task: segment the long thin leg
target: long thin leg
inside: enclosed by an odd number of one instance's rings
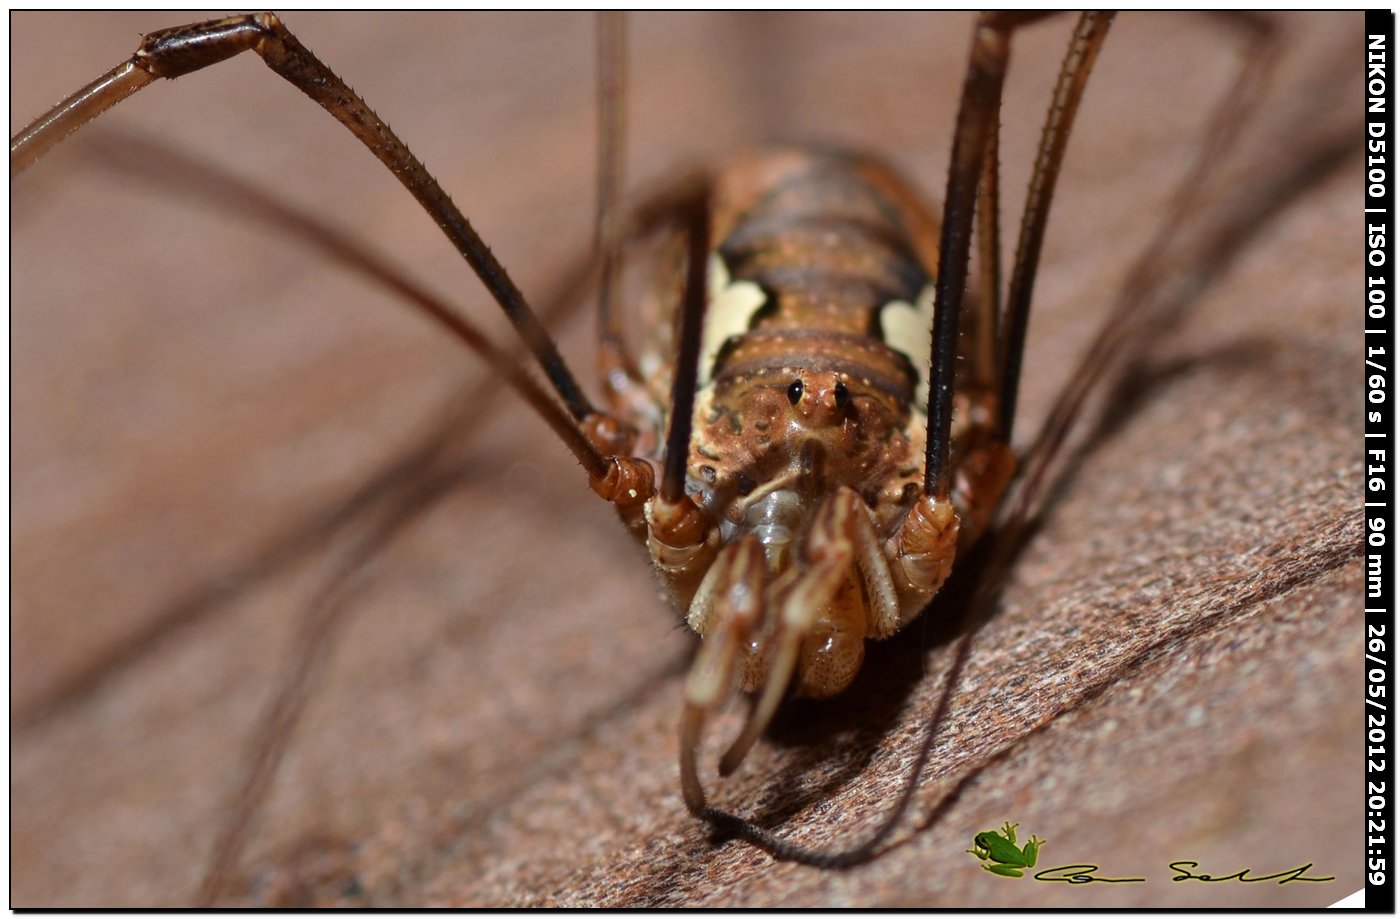
[[[294,642],[295,653],[261,714],[238,780],[229,801],[195,899],[197,907],[209,907],[217,900],[236,866],[256,814],[266,798],[309,697],[315,677],[319,674],[367,565],[463,477],[460,469],[421,480],[380,518],[369,521],[365,532],[357,536],[309,605]]]
[[[890,552],[902,572],[900,592],[926,600],[940,587],[950,571],[953,548],[958,541],[960,524],[952,505],[951,429],[961,307],[965,292],[973,221],[982,177],[990,172],[994,177],[1002,91],[1008,66],[1011,32],[1048,14],[1038,13],[982,13],[974,28],[969,67],[957,116],[941,232],[930,367],[930,394],[923,493],[901,524]],[[1012,463],[1004,442],[997,442],[988,460],[994,473],[987,481],[1004,483],[1011,473]],[[994,215],[983,220],[983,276],[996,271],[992,254],[998,246]],[[988,360],[984,350],[974,350],[974,376],[980,383],[986,379]],[[996,208],[996,188],[990,188],[982,203],[989,209]],[[982,327],[992,321],[984,305]],[[980,347],[989,348],[990,342],[982,337]]]
[[[973,383],[979,392],[988,393],[995,390],[998,370],[998,349],[1001,308],[1001,293],[999,143],[999,119],[987,141],[976,206],[979,286],[978,314],[975,325],[975,338],[971,354]]]
[[[524,339],[576,422],[596,413],[539,320],[505,270],[460,211],[418,159],[357,94],[295,38],[273,13],[261,13],[181,26],[148,34],[132,59],[80,90],[11,139],[12,177],[74,131],[157,78],[173,79],[217,63],[248,50],[255,51],[272,70],[289,81],[349,129],[406,187],[463,256]]]
[[[1249,52],[1238,78],[1209,122],[1203,145],[1174,198],[1167,217],[1135,263],[1115,298],[1108,318],[1082,358],[1027,453],[1024,482],[1018,492],[1012,514],[1028,515],[1030,503],[1038,496],[1045,477],[1090,394],[1134,341],[1139,348],[1151,339],[1135,333],[1158,306],[1155,301],[1170,274],[1170,262],[1162,255],[1172,248],[1189,215],[1201,204],[1209,179],[1224,154],[1234,142],[1250,108],[1265,85],[1275,60],[1274,29],[1269,20],[1237,13],[1225,21],[1245,32]]]
[[[599,366],[603,378],[611,389],[622,390],[639,375],[626,350],[617,302],[619,265],[616,226],[625,174],[627,96],[627,43],[626,12],[604,11],[597,14],[598,60],[598,165],[595,246],[602,264],[598,296]]]
[[[982,13],[975,25],[970,65],[958,111],[942,221],[930,374],[930,397],[924,495],[945,503],[951,494],[952,472],[950,461],[953,392],[961,306],[965,290],[973,219],[979,182],[991,137],[999,119],[1001,97],[1009,56],[1010,32],[1047,14],[1039,13]]]
[[[999,420],[998,429],[1003,439],[1009,442],[1012,432],[1031,299],[1051,203],[1070,133],[1088,78],[1113,18],[1112,13],[1084,13],[1078,22],[1057,82],[1040,143],[1023,217],[1007,300],[1006,315],[1001,331]]]
[[[647,516],[650,539],[661,546],[660,552],[677,555],[677,567],[698,570],[703,564],[702,552],[707,546],[713,550],[715,524],[711,516],[686,494],[685,485],[705,309],[707,304],[707,274],[711,221],[708,186],[679,206],[687,231],[687,260],[677,356],[672,384],[671,407],[665,443],[662,478],[655,500],[648,505]],[[660,558],[657,546],[652,546],[653,556]]]
[[[671,404],[671,416],[668,431],[660,495],[669,502],[678,502],[685,498],[685,473],[688,460],[693,408],[698,380],[699,356],[707,296],[707,272],[710,233],[710,214],[707,200],[697,200],[691,207],[686,219],[688,248],[683,309]]]

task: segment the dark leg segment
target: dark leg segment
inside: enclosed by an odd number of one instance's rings
[[[997,379],[1001,306],[1001,267],[1000,240],[999,119],[988,139],[979,186],[976,212],[979,284],[979,298],[974,341],[971,357],[973,382],[979,394],[995,392]]]
[[[1008,62],[1010,33],[1016,28],[1046,15],[1042,13],[985,13],[979,16],[974,32],[970,66],[958,112],[942,222],[930,378],[930,398],[924,492],[942,502],[951,493],[952,475],[950,460],[953,391],[961,306],[965,291],[972,225],[980,178],[989,141],[998,123],[1001,97]]]
[[[676,367],[673,381],[670,424],[668,428],[662,481],[659,494],[667,502],[676,503],[686,498],[684,489],[694,404],[698,380],[699,356],[707,297],[707,273],[710,233],[710,217],[708,195],[697,198],[688,205],[686,216],[688,248],[684,297]]]
[[[1073,121],[1078,109],[1088,77],[1113,18],[1113,13],[1084,13],[1078,22],[1059,76],[1045,124],[1029,189],[1008,294],[1005,320],[1002,324],[1000,367],[999,431],[1004,441],[1010,441],[1016,406],[1019,380],[1031,299],[1050,207]]]

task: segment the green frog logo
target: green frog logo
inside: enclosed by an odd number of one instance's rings
[[[1046,843],[1033,835],[1022,848],[1017,847],[1016,828],[1020,825],[1006,822],[1000,831],[985,831],[975,835],[973,848],[966,851],[980,859],[992,863],[983,865],[984,870],[1005,877],[1022,877],[1025,869],[1036,866],[1039,849]]]

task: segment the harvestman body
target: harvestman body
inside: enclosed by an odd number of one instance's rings
[[[601,267],[602,363],[610,410],[599,410],[585,397],[535,314],[468,222],[390,129],[270,13],[175,28],[147,36],[136,56],[56,107],[12,140],[12,175],[27,166],[72,131],[158,77],[174,78],[250,49],[349,128],[411,191],[460,251],[517,327],[555,391],[552,396],[448,306],[382,270],[371,256],[320,230],[297,230],[353,267],[387,284],[487,360],[548,422],[646,548],[685,621],[704,641],[686,683],[681,748],[682,787],[688,808],[786,856],[834,866],[869,857],[907,803],[930,747],[926,743],[896,811],[868,843],[835,855],[799,850],[707,805],[696,763],[705,720],[738,688],[757,693],[753,714],[719,763],[724,775],[736,769],[788,693],[825,698],[846,689],[861,666],[866,638],[887,638],[919,614],[947,578],[957,557],[988,528],[1016,469],[1010,445],[1022,349],[1040,244],[1074,113],[1112,16],[1086,13],[1074,32],[1041,143],[1005,306],[998,293],[997,123],[1011,32],[1040,14],[986,14],[977,21],[941,222],[893,172],[870,158],[827,151],[776,150],[737,157],[704,178],[681,183],[619,217],[623,51],[620,20],[602,22],[602,138],[597,250]],[[619,252],[632,241],[666,229],[678,233],[651,300],[644,305],[653,332],[634,356],[624,344],[617,300]],[[962,311],[974,215],[978,223],[982,295]],[[1081,370],[1063,402],[1062,429],[1096,376]],[[230,843],[204,889],[210,899],[237,846]],[[1050,429],[1047,455],[1064,435]]]

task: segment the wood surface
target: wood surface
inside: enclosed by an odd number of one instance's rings
[[[565,453],[509,393],[491,397],[491,421],[454,448],[465,458],[459,483],[367,566],[221,903],[300,905],[1084,906],[1327,905],[1362,886],[1360,156],[1345,157],[1318,182],[1279,184],[1276,174],[1334,137],[1360,139],[1360,15],[1281,16],[1277,76],[1199,223],[1202,233],[1265,199],[1181,330],[1154,344],[1081,448],[1007,583],[1000,611],[977,638],[923,786],[895,845],[870,865],[839,873],[780,863],[744,843],[715,841],[679,801],[675,729],[689,643],[637,550]],[[95,152],[117,131],[138,133],[250,177],[375,244],[508,339],[478,283],[395,181],[340,128],[250,56],[139,94],[12,186],[12,906],[176,906],[192,901],[259,714],[293,652],[309,600],[344,558],[355,532],[316,524],[434,427],[482,374],[471,359],[391,300],[282,238],[115,174]],[[294,14],[286,25],[365,96],[435,172],[532,298],[589,242],[593,188],[592,29],[587,15],[353,16]],[[970,29],[966,15],[640,15],[633,24],[631,189],[754,142],[822,142],[877,151],[938,198]],[[1125,14],[1115,26],[1090,89],[1053,215],[1030,335],[1022,436],[1034,429],[1157,222],[1239,57],[1228,30],[1200,16]],[[858,841],[894,800],[953,655],[933,608],[934,622],[872,650],[870,672],[840,701],[793,706],[732,780],[706,779],[718,802],[812,845]],[[198,18],[163,14],[12,17],[12,129],[132,52],[141,33]],[[1005,119],[1006,226],[1011,229],[1069,22],[1064,19],[1032,28],[1016,42]],[[975,834],[1010,820],[1046,840],[1041,866],[1088,862],[1145,884],[1077,886],[992,877],[966,852]],[[1333,883],[1171,883],[1167,861],[1190,858],[1215,874],[1312,864]],[[591,386],[590,316],[564,326],[566,351]],[[738,726],[737,710],[717,722],[715,744]]]

